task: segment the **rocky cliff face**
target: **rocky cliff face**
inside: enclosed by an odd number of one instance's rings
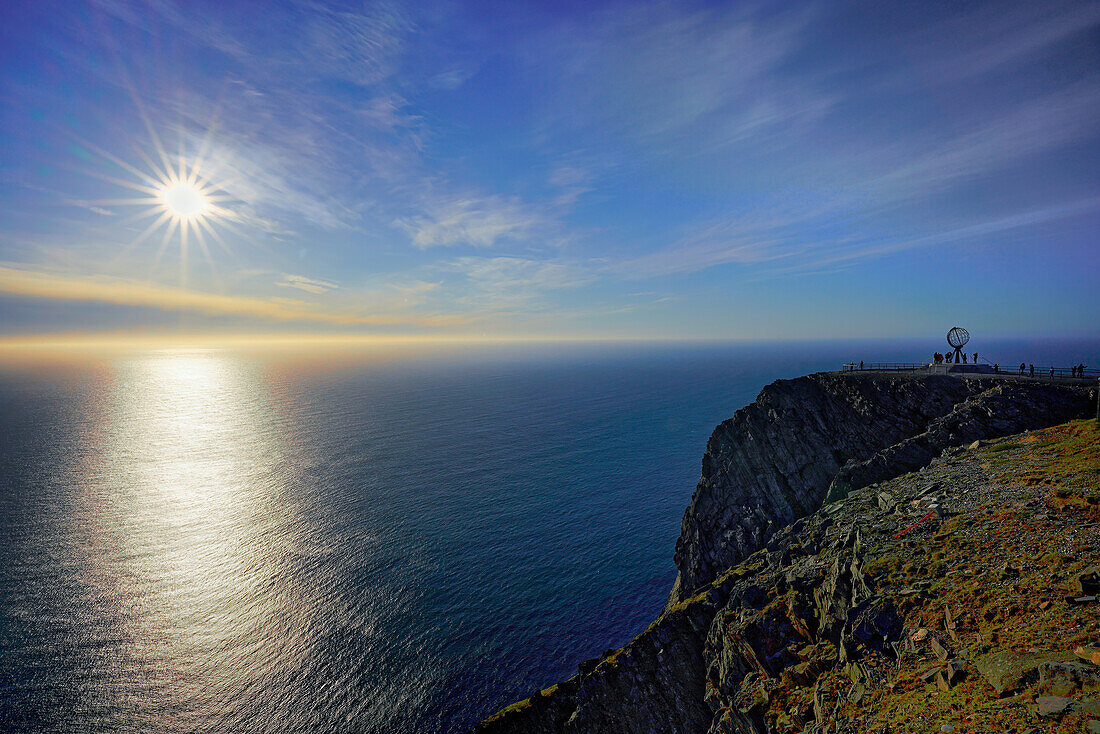
[[[1087,391],[1045,383],[999,378],[962,379],[957,377],[856,372],[817,374],[767,385],[754,402],[717,427],[708,442],[702,465],[702,476],[684,516],[674,556],[679,575],[670,597],[670,606],[682,600],[765,543],[774,532],[819,508],[832,489],[832,498],[842,497],[847,491],[919,468],[947,447],[1058,423],[1088,413]]]
[[[838,693],[837,673],[861,691],[881,683],[903,654],[905,598],[883,593],[865,566],[881,555],[885,537],[931,509],[943,513],[932,492],[941,485],[913,473],[968,442],[1059,423],[1091,412],[1095,394],[1085,389],[1014,380],[848,373],[815,375],[773,383],[750,405],[717,428],[707,445],[701,480],[685,516],[675,556],[680,575],[664,613],[646,631],[618,650],[582,664],[576,677],[501,711],[477,726],[479,732],[780,732],[776,711],[789,712],[788,723],[821,732],[849,695]],[[882,492],[883,482],[902,474],[905,489]],[[867,534],[875,536],[876,552],[869,555]],[[943,674],[954,681],[958,670]]]

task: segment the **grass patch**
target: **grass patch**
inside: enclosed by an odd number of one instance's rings
[[[1053,486],[1054,496],[1063,501],[1078,499],[1090,505],[1100,505],[1100,424],[1091,419],[1083,419],[1034,432],[1021,439],[1021,463],[1030,467],[1025,471],[1012,471],[1013,462],[996,478],[1006,483],[1030,486],[1045,484]]]
[[[531,706],[531,699],[524,699],[524,700],[514,703],[489,716],[485,721],[490,722],[494,721],[514,713],[518,713],[525,710]]]
[[[1058,551],[1054,550],[1044,554],[1037,559],[1040,564],[1048,566],[1061,566],[1067,564],[1071,559],[1071,558]]]

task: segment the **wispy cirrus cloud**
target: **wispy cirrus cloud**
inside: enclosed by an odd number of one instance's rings
[[[293,51],[313,73],[340,78],[364,86],[377,84],[396,72],[406,36],[413,28],[413,21],[404,7],[396,3],[384,2],[361,6],[355,10],[337,8],[314,2],[303,2],[300,6],[301,28],[294,29]]]
[[[476,247],[491,247],[502,241],[524,240],[545,220],[517,198],[491,195],[479,197],[468,196],[442,199],[429,202],[423,214],[397,220],[394,224],[409,233],[413,245],[421,249],[443,246],[468,245]]]
[[[933,85],[955,84],[975,77],[1033,61],[1041,53],[1074,37],[1090,31],[1100,22],[1100,7],[1095,3],[1075,3],[1056,0],[1042,3],[1024,3],[1013,7],[995,3],[984,7],[973,7],[929,26],[925,26],[901,39],[911,57],[918,59],[922,82]],[[912,83],[908,81],[892,79],[893,83]]]
[[[1097,127],[1089,116],[1100,104],[1100,79],[1079,82],[1056,91],[1027,100],[997,115],[971,121],[967,129],[930,150],[916,153],[885,175],[868,181],[864,185],[875,190],[878,196],[890,195],[894,185],[902,185],[899,196],[908,196],[915,190],[925,193],[938,191],[960,180],[994,173],[1022,160],[1094,135]]]
[[[899,238],[896,233],[864,232],[822,233],[811,246],[776,222],[776,229],[754,228],[747,223],[729,222],[714,225],[700,234],[674,243],[651,254],[611,266],[615,273],[627,278],[648,278],[695,272],[721,265],[736,264],[744,267],[751,278],[777,278],[789,274],[827,270],[834,271],[888,255],[914,249],[939,246],[1100,213],[1100,198],[1090,198],[999,216],[975,216],[950,228],[916,231]]]
[[[919,148],[913,145],[902,151],[895,143],[882,147],[869,144],[854,157],[818,159],[814,177],[844,183],[828,187],[810,187],[793,203],[786,189],[732,215],[696,225],[695,230],[648,254],[622,261],[612,269],[628,277],[649,277],[672,273],[689,273],[732,263],[775,274],[811,270],[827,265],[842,268],[877,256],[923,246],[929,247],[986,232],[990,221],[1001,227],[1029,221],[1053,222],[1091,208],[1091,197],[1082,205],[1038,202],[1024,214],[1008,212],[998,216],[979,210],[955,217],[950,230],[912,224],[901,230],[892,222],[897,213],[924,205],[959,187],[990,179],[1035,157],[1088,140],[1097,133],[1089,113],[1100,105],[1100,80],[1088,79],[1031,99],[1010,108],[965,121],[954,134]],[[893,245],[867,243],[893,239]]]
[[[795,264],[781,266],[772,270],[772,276],[790,272],[802,272],[849,265],[886,255],[920,247],[937,246],[959,242],[992,234],[999,234],[1067,219],[1100,213],[1100,196],[1004,216],[979,220],[953,228],[929,232],[903,239],[880,237],[870,242],[864,241],[851,246],[830,251],[819,251],[813,256]]]
[[[284,273],[281,278],[274,284],[277,286],[297,289],[314,294],[322,294],[339,288],[336,284],[329,282],[292,274]]]
[[[814,79],[789,73],[787,67],[812,36],[820,12],[809,6],[777,12],[761,12],[761,6],[743,4],[704,8],[659,3],[616,8],[590,18],[583,26],[566,25],[549,35],[546,45],[537,50],[561,55],[562,83],[553,100],[557,109],[582,112],[565,118],[554,117],[555,125],[574,132],[579,125],[599,125],[655,154],[664,155],[688,142],[695,151],[717,149],[745,139],[767,136],[796,124],[804,128],[830,111],[837,98]]]
[[[461,276],[461,290],[456,299],[467,307],[482,309],[514,308],[528,306],[545,298],[550,292],[575,289],[595,282],[600,276],[593,263],[565,258],[540,259],[512,256],[493,257],[461,257],[437,266],[440,270]]]
[[[776,233],[754,231],[737,222],[716,223],[696,234],[690,235],[652,253],[616,263],[608,268],[616,274],[628,278],[643,278],[696,272],[718,266],[731,264],[756,265],[795,256],[799,252]]]
[[[432,282],[420,280],[415,280],[408,282],[389,283],[389,287],[393,289],[407,301],[421,298],[425,295],[438,289],[440,285],[438,282]]]

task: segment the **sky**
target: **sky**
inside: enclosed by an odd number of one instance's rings
[[[955,324],[986,336],[1100,336],[1100,2],[971,2],[359,3],[101,0],[2,4],[0,26],[0,341],[126,336],[258,335],[357,338],[599,339],[622,338],[777,339],[938,336]]]

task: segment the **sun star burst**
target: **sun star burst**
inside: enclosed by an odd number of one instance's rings
[[[142,115],[152,142],[151,153],[135,145],[134,150],[144,165],[135,165],[87,141],[80,142],[118,169],[125,171],[133,178],[122,178],[95,171],[85,171],[106,182],[127,188],[140,194],[136,197],[109,199],[87,202],[92,205],[138,207],[140,211],[122,220],[123,224],[152,219],[144,229],[115,256],[117,260],[152,238],[160,234],[160,241],[154,258],[154,267],[159,263],[170,242],[178,240],[180,256],[180,279],[183,283],[187,278],[189,240],[193,236],[211,270],[215,270],[207,237],[213,240],[230,256],[236,257],[220,234],[219,229],[229,230],[239,237],[253,241],[233,224],[241,220],[228,206],[234,198],[225,191],[228,182],[212,179],[208,157],[211,129],[203,138],[196,155],[189,157],[181,153],[175,157],[169,155],[146,117]]]

